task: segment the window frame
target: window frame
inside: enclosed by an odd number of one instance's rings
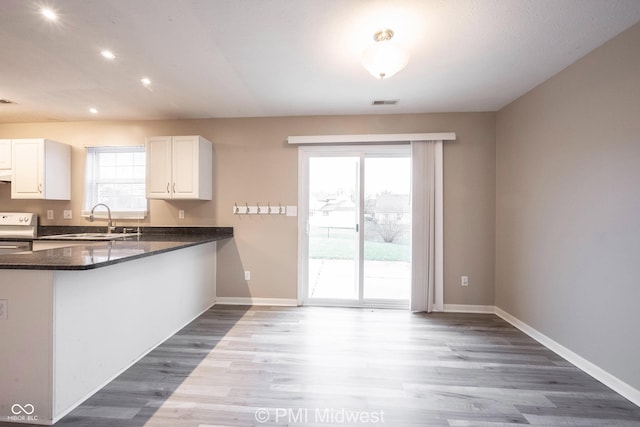
[[[99,169],[98,163],[100,154],[114,153],[118,154],[131,153],[145,153],[145,145],[127,145],[125,146],[102,146],[86,147],[85,158],[84,189],[81,216],[88,217],[92,207],[99,203],[103,203],[109,206],[112,219],[143,219],[148,215],[149,207],[149,202],[146,196],[146,156],[144,163],[142,177],[137,179],[132,177],[122,178],[106,178],[98,175]],[[113,202],[108,200],[98,200],[97,188],[99,184],[122,184],[143,184],[142,198],[144,198],[144,209],[124,209]],[[100,208],[95,211],[94,216],[97,218],[107,219],[107,212],[105,208]]]

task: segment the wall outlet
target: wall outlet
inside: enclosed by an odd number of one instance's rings
[[[244,271],[244,276],[246,281],[247,281],[251,280],[251,272],[249,271]]]
[[[47,209],[46,214],[48,220],[53,220],[54,218],[54,211],[52,210],[48,210]]]
[[[185,217],[185,211],[183,210],[179,210],[178,213],[178,218],[180,219],[184,219]]]
[[[4,299],[3,299],[1,300],[0,301],[0,320],[7,320],[8,318],[8,300]]]
[[[467,286],[469,285],[469,281],[468,276],[461,276],[461,286]]]
[[[64,210],[63,213],[63,218],[66,219],[72,219],[72,210]]]

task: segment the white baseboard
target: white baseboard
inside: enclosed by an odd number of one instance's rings
[[[568,361],[586,373],[637,405],[640,406],[640,391],[596,365],[562,345],[525,323],[500,308],[496,307],[495,314]]]
[[[225,305],[245,305],[268,306],[298,306],[297,300],[294,298],[290,299],[280,298],[264,298],[242,297],[216,297],[216,304]]]
[[[489,305],[476,305],[454,304],[444,304],[444,312],[461,313],[480,313],[495,314],[495,306]]]

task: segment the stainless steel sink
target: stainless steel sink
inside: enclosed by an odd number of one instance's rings
[[[113,240],[122,239],[132,235],[133,234],[119,233],[75,233],[71,234],[65,234],[59,235],[43,236],[39,239],[56,240],[94,240],[92,241]]]

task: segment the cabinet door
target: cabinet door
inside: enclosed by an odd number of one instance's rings
[[[11,140],[0,140],[0,169],[12,169],[12,159]]]
[[[177,136],[173,137],[172,156],[172,173],[173,179],[172,186],[173,198],[178,199],[198,199],[198,188],[199,165],[198,161],[199,136]]]
[[[40,139],[25,139],[21,140],[14,140],[12,148],[13,172],[13,181],[11,187],[11,197],[14,199],[40,199],[44,198],[44,140]]]
[[[150,199],[171,199],[171,186],[172,182],[171,173],[171,145],[172,138],[168,136],[166,137],[155,137],[147,138],[145,146],[146,154],[146,196]]]

